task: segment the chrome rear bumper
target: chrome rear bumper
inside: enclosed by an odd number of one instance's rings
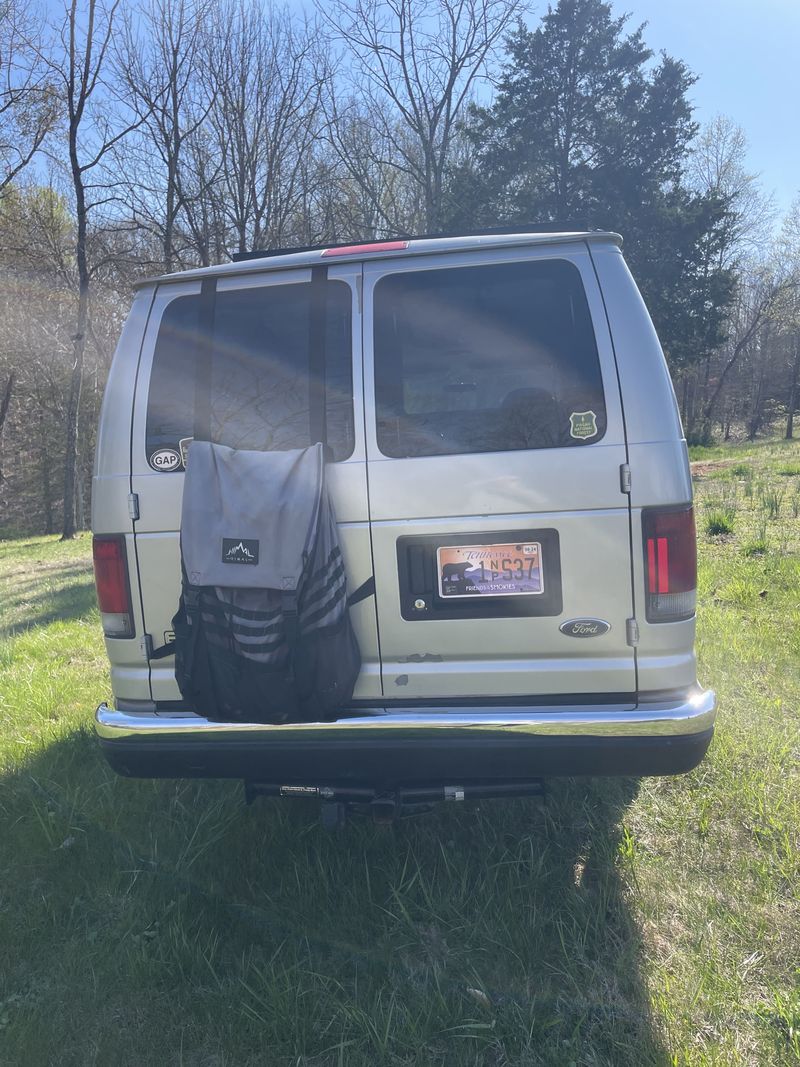
[[[337,744],[379,737],[396,740],[416,740],[437,735],[453,738],[504,736],[519,733],[535,736],[624,737],[662,737],[701,733],[713,728],[716,705],[714,692],[698,688],[678,699],[647,702],[626,710],[593,703],[578,706],[486,707],[377,708],[360,709],[331,721],[283,724],[213,722],[186,711],[116,710],[103,703],[96,711],[96,732],[102,740],[116,742],[141,740],[219,743],[234,741],[326,742]]]
[[[96,714],[96,729],[102,750],[115,771],[130,777],[207,777],[240,778],[253,782],[366,785],[379,789],[423,782],[498,782],[556,775],[650,775],[682,773],[698,765],[711,741],[715,712],[715,693],[698,688],[673,699],[656,699],[629,706],[591,703],[547,706],[390,708],[381,706],[355,710],[331,722],[273,724],[212,722],[189,712],[132,706],[115,710],[102,703]]]

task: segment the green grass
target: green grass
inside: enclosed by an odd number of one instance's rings
[[[733,532],[735,520],[735,514],[732,510],[722,507],[715,507],[707,513],[704,522],[704,528],[707,534],[711,536],[727,535]]]
[[[105,658],[89,581],[88,538],[64,546],[49,538],[0,543],[0,1065],[189,1065],[193,1067],[419,1065],[673,1067],[800,1064],[800,849],[800,684],[798,658],[800,563],[797,523],[786,506],[767,524],[756,495],[738,500],[735,530],[724,541],[700,533],[700,678],[717,689],[722,709],[709,758],[692,774],[672,779],[553,781],[548,801],[443,806],[432,815],[387,829],[356,821],[338,836],[320,830],[313,804],[261,800],[246,809],[235,783],[121,780],[106,769],[91,734],[91,710],[108,692]],[[762,485],[774,485],[778,465],[797,459],[797,445],[724,449],[724,459],[751,466]],[[712,485],[704,473],[696,482],[700,508]],[[745,555],[764,527],[765,551]]]

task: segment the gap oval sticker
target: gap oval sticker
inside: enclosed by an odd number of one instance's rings
[[[608,632],[611,628],[610,624],[604,620],[589,618],[582,618],[569,620],[561,624],[559,628],[562,633],[568,636],[580,638],[589,638],[599,636]]]
[[[176,470],[182,463],[180,452],[172,448],[161,448],[151,454],[148,461],[152,469],[161,472],[168,472]]]

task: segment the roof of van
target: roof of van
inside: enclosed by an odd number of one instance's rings
[[[156,283],[182,282],[209,277],[225,277],[242,273],[282,270],[289,268],[309,267],[322,264],[332,266],[341,261],[369,261],[400,256],[424,255],[469,249],[582,242],[610,242],[621,248],[623,238],[613,231],[587,230],[574,231],[502,233],[443,237],[401,238],[352,243],[348,245],[329,245],[311,249],[283,250],[279,252],[249,253],[243,258],[227,263],[148,278],[136,284],[136,288]]]

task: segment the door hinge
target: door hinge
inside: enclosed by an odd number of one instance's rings
[[[639,642],[639,629],[637,620],[634,618],[630,618],[626,620],[626,636],[627,644],[632,647],[636,647]]]
[[[139,645],[141,654],[145,660],[149,661],[153,651],[153,643],[152,636],[148,633],[143,633],[140,639]]]
[[[627,494],[631,492],[631,484],[632,480],[631,473],[631,469],[629,464],[625,463],[620,465],[620,487],[622,492]]]
[[[358,310],[359,315],[363,314],[363,275],[359,274],[356,279],[356,286]]]
[[[139,509],[139,497],[137,493],[130,493],[128,496],[128,507],[129,515],[132,520],[138,520],[140,516]]]

